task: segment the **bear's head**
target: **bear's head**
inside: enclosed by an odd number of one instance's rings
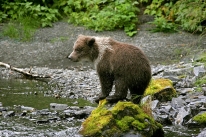
[[[72,61],[76,62],[80,61],[84,59],[88,59],[92,61],[98,56],[98,52],[97,48],[98,49],[96,44],[95,43],[95,38],[90,36],[79,35],[75,43],[74,44],[72,53],[67,57]]]

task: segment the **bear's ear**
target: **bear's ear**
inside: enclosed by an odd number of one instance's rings
[[[95,41],[95,40],[96,39],[92,38],[87,41],[87,45],[90,47],[93,46],[93,45]]]

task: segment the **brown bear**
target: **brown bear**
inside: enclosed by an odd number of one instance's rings
[[[99,37],[91,36],[79,35],[73,47],[73,51],[68,57],[71,61],[77,62],[83,59],[88,59],[94,62],[95,67],[99,77],[101,86],[101,93],[99,97],[94,101],[99,102],[99,100],[105,99],[110,102],[116,102],[120,100],[126,99],[128,88],[130,91],[130,93],[133,97],[138,95],[137,99],[132,101],[138,104],[141,98],[139,96],[143,95],[145,90],[147,87],[151,79],[151,68],[148,60],[144,53],[138,47],[128,44],[117,41],[109,37]],[[115,91],[114,95],[109,95],[112,90],[113,84],[115,85]]]

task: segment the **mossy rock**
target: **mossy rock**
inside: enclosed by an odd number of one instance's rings
[[[206,112],[199,114],[195,116],[194,116],[192,120],[198,123],[198,124],[203,126],[204,128],[206,124]]]
[[[173,82],[171,80],[162,78],[158,78],[160,79],[152,79],[148,87],[145,92],[144,96],[151,95],[152,95],[157,99],[160,101],[168,101],[172,99],[172,98],[177,96],[176,91],[173,86]]]
[[[110,137],[121,136],[128,133],[131,133],[149,137],[163,137],[164,133],[162,129],[162,125],[158,123],[151,117],[145,113],[143,111],[139,106],[131,102],[126,102],[120,101],[116,104],[114,105],[108,104],[106,100],[101,100],[103,101],[100,101],[99,105],[83,123],[79,133],[84,136],[91,137]]]

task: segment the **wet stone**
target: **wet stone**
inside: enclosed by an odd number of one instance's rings
[[[206,137],[206,128],[205,128],[200,132],[202,133],[198,134],[198,136],[196,137]]]
[[[179,88],[181,89],[176,89],[177,92],[179,92],[179,95],[187,95],[187,93],[189,93],[195,90],[192,88]]]
[[[36,109],[32,107],[22,106],[20,107],[22,111],[23,110],[30,111],[31,112],[35,110]]]
[[[199,66],[195,67],[194,66],[193,71],[194,75],[198,77],[200,76],[200,77],[204,75],[206,72],[205,67],[204,69],[204,65]]]
[[[158,106],[159,102],[158,100],[153,100],[151,103],[151,109],[153,110]]]
[[[187,104],[186,103],[182,98],[183,97],[180,97],[176,98],[172,98],[172,99],[171,103],[172,107],[177,108],[179,108]]]
[[[68,105],[66,104],[60,104],[54,103],[50,103],[50,109],[53,110],[63,110],[67,109]]]
[[[38,113],[41,115],[48,115],[52,113],[48,110],[50,109],[41,109],[43,110],[39,110]]]
[[[15,116],[15,112],[13,111],[2,111],[3,116],[6,117],[10,117]]]
[[[81,108],[75,107],[71,108],[67,110],[64,110],[65,116],[66,118],[71,117],[76,117],[74,118],[80,119],[88,117],[91,112],[94,108],[95,107],[86,106],[86,107],[79,109]]]
[[[0,107],[0,112],[8,110],[4,107]]]

